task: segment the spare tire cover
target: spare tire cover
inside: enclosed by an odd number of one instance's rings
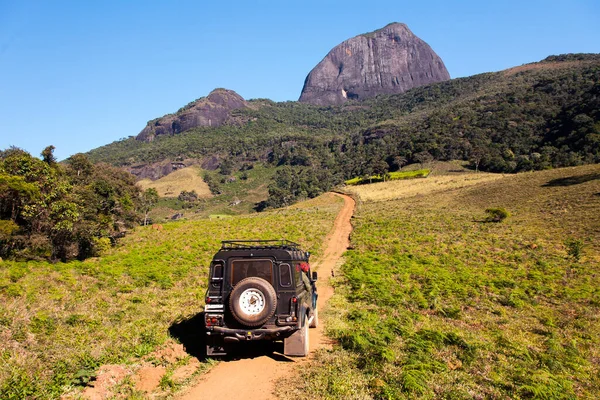
[[[230,295],[229,304],[232,314],[237,321],[245,326],[254,327],[260,326],[273,316],[276,310],[277,302],[277,297],[274,289],[270,283],[262,278],[254,277],[249,277],[242,280],[235,286]]]

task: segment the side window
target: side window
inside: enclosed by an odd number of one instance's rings
[[[280,285],[283,287],[290,287],[292,284],[291,266],[288,264],[280,264],[279,267],[279,275]]]

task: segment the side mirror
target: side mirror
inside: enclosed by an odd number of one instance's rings
[[[318,276],[316,271],[313,271],[312,274],[312,279],[313,281],[317,281]]]

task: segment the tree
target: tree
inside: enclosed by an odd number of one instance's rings
[[[427,151],[423,151],[417,153],[413,156],[415,160],[416,161],[420,163],[422,169],[424,165],[425,164],[430,162],[433,161],[433,156]]]
[[[50,166],[54,166],[56,163],[56,159],[53,153],[55,149],[54,145],[50,145],[45,148],[41,153],[42,158],[44,162]]]
[[[147,188],[141,195],[141,201],[142,207],[144,214],[144,226],[146,226],[148,221],[148,215],[153,206],[158,202],[159,196],[157,191],[153,188]]]
[[[381,160],[374,163],[373,164],[373,173],[379,176],[385,181],[386,179],[389,168],[389,166],[385,161]]]
[[[87,178],[92,174],[93,170],[93,164],[89,160],[87,156],[81,153],[77,153],[67,159],[67,162],[70,167],[75,173],[76,177],[83,179]]]
[[[398,168],[396,169],[401,170],[404,165],[406,165],[407,161],[407,158],[403,156],[398,155],[393,157],[393,164]]]

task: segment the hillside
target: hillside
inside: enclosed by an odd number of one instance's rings
[[[362,201],[355,215],[351,247],[335,279],[336,293],[327,316],[328,331],[337,345],[333,351],[319,353],[308,368],[302,368],[299,386],[297,376],[279,385],[281,398],[324,399],[351,398],[451,398],[590,399],[599,397],[600,313],[600,166],[594,165],[512,175],[462,188],[451,186],[443,189],[433,178],[366,185],[361,190],[387,185],[390,192],[398,191],[398,185],[419,183],[427,196],[410,194],[395,200]],[[500,223],[485,222],[485,210],[491,207],[504,207],[511,215]]]
[[[459,159],[467,161],[483,170],[509,172],[598,162],[600,55],[566,55],[550,57],[540,62],[498,72],[457,79],[413,89],[401,95],[381,96],[361,102],[349,102],[339,107],[318,107],[295,102],[274,103],[268,100],[252,100],[248,102],[249,108],[233,111],[240,121],[247,120],[243,125],[197,128],[172,136],[164,135],[149,143],[129,138],[94,150],[89,153],[92,160],[101,160],[125,167],[155,163],[165,160],[197,160],[200,164],[214,157],[213,166],[231,158],[237,163],[263,161],[276,165],[308,166],[325,168],[345,179],[365,174],[374,161],[385,161],[390,169],[398,168],[393,157],[402,157],[408,162],[418,162],[422,157],[444,160]]]
[[[156,189],[160,197],[177,197],[182,191],[195,192],[201,198],[209,198],[212,196],[208,186],[201,178],[201,170],[196,167],[188,167],[176,171],[155,181],[148,179],[144,179],[137,182],[137,185],[143,190],[150,188]]]

